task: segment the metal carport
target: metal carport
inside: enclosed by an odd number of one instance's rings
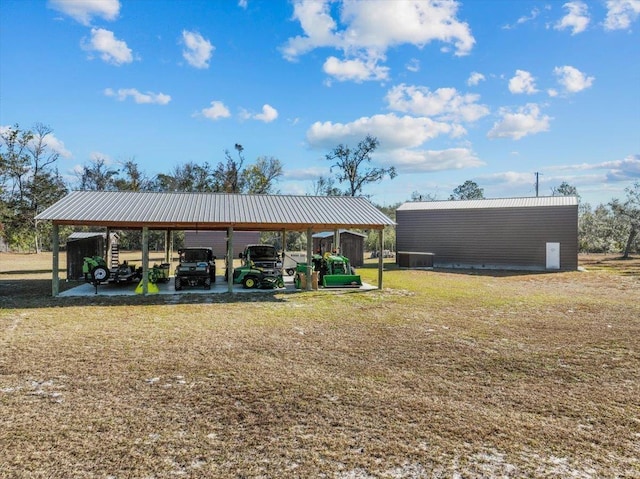
[[[233,257],[233,231],[282,231],[307,231],[307,263],[311,265],[312,247],[312,233],[321,231],[347,229],[373,229],[379,232],[379,251],[384,249],[383,227],[396,224],[363,197],[328,196],[252,195],[219,193],[74,191],[35,217],[39,221],[51,221],[53,226],[53,262],[52,295],[59,295],[59,225],[105,227],[109,229],[142,229],[143,294],[148,293],[148,261],[149,257],[148,230],[164,230],[168,234],[175,230],[226,230],[229,241],[227,255]],[[378,287],[382,289],[383,262],[381,256],[378,263]],[[232,277],[232,261],[228,261],[228,277]],[[229,281],[229,292],[233,292],[233,284]],[[307,288],[312,287],[309,280]]]

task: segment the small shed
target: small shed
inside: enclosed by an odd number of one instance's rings
[[[227,252],[227,231],[198,231],[190,230],[185,232],[185,236],[184,243],[185,247],[205,247],[212,248],[214,255],[218,258],[222,258],[226,256]],[[246,245],[251,244],[260,244],[260,232],[254,231],[239,231],[234,233],[233,250],[233,257],[238,258],[239,254],[243,251]]]
[[[339,230],[339,235],[340,245],[339,250],[340,254],[349,258],[351,265],[355,267],[360,267],[364,265],[364,242],[366,235],[357,232],[346,230]],[[334,232],[322,232],[313,235],[313,251],[321,250],[322,252],[335,251],[335,247]]]
[[[106,246],[106,233],[98,232],[73,232],[67,239],[66,247],[67,255],[67,280],[79,280],[84,278],[82,270],[84,261],[84,257],[99,256],[104,257]],[[115,259],[117,263],[118,234],[114,232],[110,233],[111,239],[110,243],[112,250],[116,250]]]
[[[578,202],[576,197],[524,197],[516,198],[422,202],[408,202],[398,208],[396,214],[397,226],[396,230],[397,250],[405,255],[413,253],[432,253],[433,267],[545,271],[550,270],[576,271],[578,264]]]

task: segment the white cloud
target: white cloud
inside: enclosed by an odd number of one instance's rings
[[[604,163],[603,166],[609,170],[607,173],[607,179],[610,181],[617,181],[640,180],[640,155],[633,155],[622,160]]]
[[[608,11],[604,26],[606,30],[612,30],[627,29],[630,27],[631,23],[637,20],[640,14],[640,0],[607,0],[607,7]]]
[[[544,132],[549,130],[549,125],[552,118],[546,115],[542,115],[537,104],[527,104],[526,106],[519,108],[516,112],[512,112],[505,108],[500,110],[501,119],[495,123],[493,127],[489,132],[487,136],[492,139],[499,138],[509,138],[518,140],[528,135]]]
[[[587,76],[576,68],[571,66],[554,67],[554,74],[558,77],[558,81],[568,93],[575,93],[591,87],[595,78]]]
[[[388,74],[389,68],[378,66],[376,59],[366,59],[340,60],[332,55],[325,62],[323,66],[324,72],[340,81],[346,81],[351,80],[358,83],[369,80],[384,80],[388,78]]]
[[[99,17],[105,20],[112,21],[118,17],[120,9],[120,4],[119,0],[49,0],[49,7],[67,15],[71,17],[80,23],[86,26],[90,25],[91,21],[93,17]]]
[[[326,168],[323,168],[314,166],[306,168],[300,169],[289,169],[284,171],[283,175],[285,180],[317,180],[321,176],[326,176],[329,172],[328,163]]]
[[[238,0],[238,5],[240,8],[247,9],[248,5],[248,0]]]
[[[227,118],[231,116],[229,109],[225,106],[223,102],[219,101],[212,101],[209,107],[201,110],[200,114],[207,118],[212,120],[216,120],[222,118]]]
[[[486,79],[484,75],[478,72],[472,72],[467,81],[467,85],[472,86],[477,86],[481,81],[485,81],[485,79]]]
[[[420,148],[423,144],[441,135],[456,136],[460,130],[459,126],[435,121],[429,118],[405,116],[399,117],[394,114],[388,114],[361,118],[349,123],[315,122],[307,132],[307,141],[312,148],[323,149],[333,148],[337,144],[356,145],[367,133],[379,139],[379,146],[372,159],[377,163],[395,167],[406,173],[414,173],[468,168],[480,166],[484,164],[472,151],[466,148],[453,148],[442,150],[429,150]]]
[[[104,61],[118,66],[127,63],[131,63],[133,60],[132,52],[125,42],[116,38],[113,32],[99,28],[91,28],[91,38],[89,41],[83,40],[81,45],[84,50],[91,52],[98,52],[101,59]]]
[[[277,119],[278,115],[278,111],[270,105],[264,104],[262,109],[262,113],[254,115],[253,116],[254,119],[262,121],[266,123],[269,123]]]
[[[444,150],[425,150],[403,149],[393,150],[382,156],[386,164],[392,164],[399,170],[404,173],[416,173],[463,169],[482,166],[485,164],[471,150],[464,148],[452,148]]]
[[[406,64],[406,69],[412,72],[418,72],[420,69],[420,62],[417,58],[413,58]]]
[[[588,6],[583,1],[575,0],[564,4],[563,7],[568,10],[568,13],[553,27],[558,30],[563,30],[568,28],[572,29],[572,36],[585,31],[590,21],[590,18],[588,12]]]
[[[508,30],[515,28],[515,26],[524,24],[534,20],[539,16],[540,12],[540,10],[536,8],[535,8],[531,11],[530,15],[526,16],[526,15],[521,17],[517,20],[515,25],[511,25],[507,24],[501,28]]]
[[[270,105],[264,104],[261,113],[253,113],[247,109],[241,108],[240,110],[239,117],[243,120],[258,120],[267,123],[274,121],[278,116],[278,111]]]
[[[315,122],[307,132],[307,140],[311,147],[322,149],[333,148],[338,143],[351,143],[355,144],[368,134],[377,137],[380,142],[380,149],[414,148],[441,135],[454,134],[459,131],[451,125],[443,122],[435,121],[429,118],[407,116],[399,117],[394,114],[387,114],[361,118],[349,123]]]
[[[386,59],[385,54],[390,47],[406,44],[412,44],[419,48],[434,41],[438,41],[455,46],[455,55],[465,55],[469,53],[475,42],[467,23],[461,22],[456,18],[458,3],[453,1],[419,0],[341,0],[336,9],[333,0],[295,0],[293,19],[298,21],[303,31],[303,35],[290,38],[281,49],[283,56],[292,61],[312,50],[323,47],[331,47],[344,52],[343,60],[332,57],[325,63],[325,72],[338,74],[340,79],[353,79],[359,81],[386,78],[387,74],[376,62]],[[332,11],[340,11],[338,21],[332,17]]]
[[[527,71],[521,70],[516,70],[516,73],[514,77],[510,79],[509,84],[509,91],[514,94],[533,94],[537,92],[535,84],[535,80],[531,73]]]
[[[557,165],[546,169],[557,171],[581,171],[606,170],[606,179],[609,181],[624,181],[640,179],[640,154],[633,154],[621,160],[606,161],[592,164],[586,163],[566,165]]]
[[[388,103],[390,109],[406,113],[411,113],[419,116],[436,117],[442,120],[473,122],[489,114],[489,110],[486,106],[477,103],[480,97],[476,94],[461,94],[454,88],[440,88],[433,92],[424,87],[401,84],[389,90],[385,98]]]
[[[63,158],[68,159],[73,157],[72,153],[65,147],[64,142],[59,139],[53,133],[49,133],[44,140],[44,144],[48,147],[53,151],[57,153]]]
[[[104,89],[104,94],[107,96],[113,97],[120,101],[123,101],[130,96],[137,104],[154,104],[165,105],[171,101],[171,96],[161,93],[155,93],[151,92],[141,93],[136,88],[120,89],[116,91],[110,88]]]
[[[529,172],[520,172],[508,171],[506,172],[501,172],[478,176],[478,181],[484,185],[498,185],[510,187],[517,187],[530,186],[534,185],[534,175]]]
[[[197,32],[192,32],[185,30],[182,33],[182,42],[186,48],[183,51],[183,58],[192,66],[199,69],[204,69],[209,67],[209,61],[215,48],[210,42]]]

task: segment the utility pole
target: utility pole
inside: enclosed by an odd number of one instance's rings
[[[539,172],[535,172],[536,181],[535,184],[536,197],[540,196],[539,195],[539,177],[540,173]]]

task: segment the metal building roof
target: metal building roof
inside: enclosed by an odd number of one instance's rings
[[[102,232],[74,232],[68,236],[67,239],[68,242],[73,241],[91,238],[97,237],[101,237],[106,238],[106,233]]]
[[[105,226],[123,228],[139,228],[143,226],[160,229],[222,229],[230,226],[236,229],[255,230],[302,229],[311,228],[315,230],[346,228],[378,229],[395,223],[364,198],[337,196],[248,195],[213,193],[134,192],[74,191],[36,216],[36,220],[50,220],[57,224]]]
[[[314,234],[312,238],[323,238],[321,239],[333,237],[334,233],[333,231],[325,231],[327,232],[322,232]],[[340,229],[339,232],[340,235],[345,234],[345,233],[366,238],[368,236],[367,235],[357,232],[344,229]]]
[[[540,207],[569,206],[577,206],[578,202],[577,198],[573,196],[553,196],[551,197],[527,197],[471,200],[437,201],[423,202],[407,202],[398,207],[398,211],[435,210],[466,209],[505,208]]]

